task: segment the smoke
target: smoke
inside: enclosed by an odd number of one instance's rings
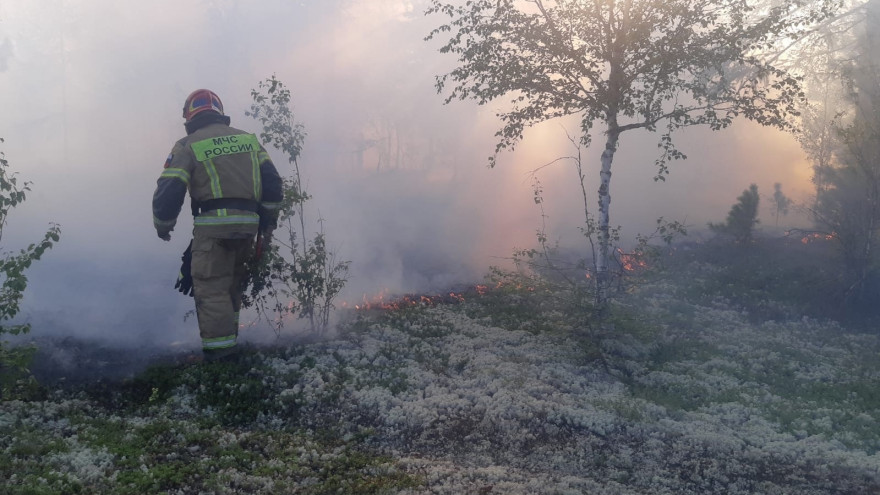
[[[300,162],[311,201],[305,206],[315,231],[321,217],[329,244],[341,260],[352,260],[351,278],[343,298],[356,302],[364,293],[436,291],[456,284],[479,281],[490,265],[503,264],[515,247],[531,247],[542,219],[535,205],[529,171],[575,152],[564,131],[576,132],[576,122],[548,122],[528,131],[517,151],[500,156],[497,169],[487,169],[487,157],[494,151],[497,103],[481,107],[467,101],[444,105],[434,89],[434,77],[451,69],[455,61],[422,38],[442,20],[422,16],[426,1],[225,1],[125,3],[99,0],[88,2],[6,2],[0,6],[0,98],[0,133],[9,162],[34,186],[26,204],[12,213],[2,249],[11,249],[39,238],[50,220],[62,225],[62,242],[32,270],[24,311],[35,332],[103,338],[139,346],[145,342],[196,342],[195,320],[183,320],[192,303],[171,289],[192,224],[184,212],[169,244],[156,239],[149,211],[155,181],[172,144],[183,135],[180,106],[191,89],[208,86],[220,95],[234,126],[257,132],[257,123],[245,117],[251,89],[272,73],[292,89],[295,116],[309,133]],[[793,139],[778,132],[742,123],[721,134],[700,130],[682,132],[679,145],[691,158],[674,165],[666,183],[653,182],[656,134],[623,135],[612,182],[612,224],[622,224],[628,237],[650,228],[659,215],[698,226],[722,219],[738,194],[755,181],[766,195],[778,181],[788,196],[800,197],[809,193],[809,170]],[[580,250],[587,248],[576,232],[583,219],[583,202],[571,162],[562,161],[541,171],[549,235]],[[595,208],[599,150],[582,150],[587,173],[588,208]],[[282,154],[271,152],[282,175],[291,171]]]
[[[9,61],[13,56],[13,46],[11,41],[9,38],[5,38],[0,45],[0,73],[6,72],[9,66]]]

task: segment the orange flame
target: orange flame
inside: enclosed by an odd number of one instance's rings
[[[806,245],[812,242],[823,240],[827,241],[832,240],[836,237],[836,233],[833,232],[829,234],[819,233],[813,233],[805,235],[801,239],[801,243]]]
[[[436,295],[419,295],[411,294],[398,297],[391,299],[387,299],[388,290],[386,289],[374,296],[370,297],[365,293],[360,304],[353,305],[354,309],[359,311],[374,310],[382,310],[387,311],[419,306],[435,306],[441,304],[456,304],[465,302],[465,298],[463,294],[452,292],[445,295],[440,294]],[[347,304],[342,307],[348,307]]]
[[[623,269],[628,272],[632,272],[640,269],[644,269],[648,267],[648,263],[646,261],[638,252],[626,253],[618,248],[617,250],[620,257],[620,261]]]

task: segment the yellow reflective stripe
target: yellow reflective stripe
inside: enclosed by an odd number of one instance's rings
[[[261,149],[256,158],[257,162],[257,170],[256,172],[260,179],[260,194],[257,198],[258,202],[262,197],[262,177],[261,173],[260,168],[263,163],[268,162],[271,164],[271,159],[269,155],[265,150]]]
[[[190,181],[190,173],[184,169],[176,168],[169,168],[164,170],[160,176],[160,178],[175,178],[180,180],[188,185]]]
[[[262,202],[261,205],[264,208],[268,210],[277,210],[281,208],[282,204],[281,202]]]
[[[202,344],[204,349],[219,349],[232,347],[236,345],[236,335],[229,336],[216,338],[202,339]]]
[[[168,227],[166,226],[174,227],[176,224],[176,219],[166,220],[162,220],[154,216],[153,217],[154,225],[160,227]]]
[[[200,226],[213,225],[259,225],[259,217],[255,214],[253,215],[207,216],[199,216],[194,219],[194,225]]]
[[[254,134],[239,134],[235,135],[220,136],[206,139],[190,144],[197,160],[203,162],[221,156],[242,153],[250,153],[260,151],[259,141]]]
[[[254,198],[258,201],[260,201],[262,193],[262,189],[260,167],[260,163],[258,159],[258,153],[254,152],[250,155],[252,162],[253,177],[254,187]]]
[[[257,213],[253,212],[238,210],[233,211],[243,211],[235,215],[229,215],[229,209],[223,208],[224,209],[210,210],[202,214],[195,218],[208,218],[227,217],[231,217],[235,216],[239,217],[258,218],[260,217]]]
[[[207,173],[210,179],[212,194],[213,198],[222,198],[222,190],[220,184],[219,175],[213,162],[213,160],[208,160],[203,162]]]

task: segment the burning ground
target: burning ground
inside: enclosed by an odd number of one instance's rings
[[[251,349],[242,362],[233,364],[168,363],[155,366],[121,383],[93,380],[34,391],[29,400],[8,400],[0,404],[0,468],[3,493],[158,493],[643,494],[864,494],[880,492],[880,358],[880,336],[852,330],[830,320],[809,317],[772,284],[731,280],[728,266],[679,254],[676,277],[647,278],[614,305],[611,326],[601,331],[589,327],[563,288],[512,284],[436,304],[403,304],[394,309],[355,312],[334,338],[267,349]],[[764,301],[759,309],[743,309],[749,297]]]

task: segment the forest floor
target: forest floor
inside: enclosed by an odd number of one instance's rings
[[[676,494],[880,494],[880,334],[809,314],[789,298],[792,283],[806,283],[816,269],[792,281],[790,271],[737,280],[731,266],[705,257],[679,254],[672,273],[644,277],[615,300],[607,320],[598,326],[574,306],[571,292],[549,284],[503,283],[452,304],[354,312],[332,337],[250,350],[236,363],[190,363],[182,353],[146,357],[154,365],[123,380],[108,380],[95,374],[39,387],[17,399],[0,401],[0,492],[11,494],[111,493],[224,494]],[[108,349],[104,363],[138,364]],[[69,360],[78,360],[75,342],[68,342]]]

